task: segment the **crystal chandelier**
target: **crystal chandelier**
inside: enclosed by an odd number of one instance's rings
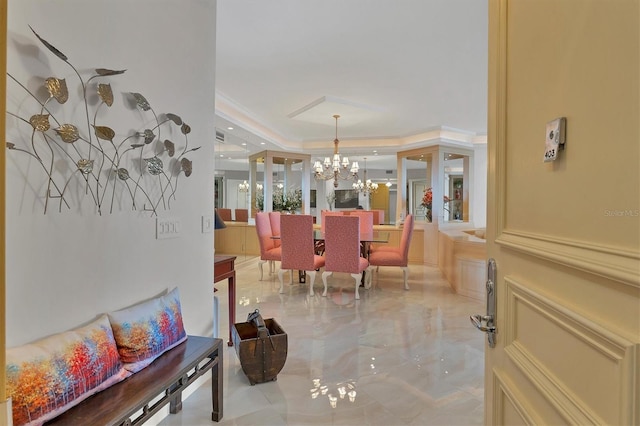
[[[365,159],[364,182],[360,179],[352,185],[354,190],[362,193],[365,197],[369,194],[372,194],[376,192],[378,188],[378,184],[373,182],[369,179],[367,179],[366,156]]]
[[[316,160],[313,167],[316,180],[334,180],[334,187],[338,188],[338,179],[348,180],[349,179],[357,179],[357,175],[359,167],[357,162],[353,162],[349,170],[349,161],[348,157],[341,158],[338,149],[339,142],[337,134],[338,122],[339,115],[333,115],[336,121],[336,136],[334,140],[334,149],[333,160],[327,156],[322,164],[319,160]]]

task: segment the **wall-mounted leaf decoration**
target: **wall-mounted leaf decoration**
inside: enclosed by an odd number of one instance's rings
[[[98,75],[103,76],[110,76],[122,74],[127,70],[113,70],[101,68],[98,68],[94,70]]]
[[[118,178],[124,181],[128,179],[129,179],[129,173],[127,169],[125,168],[120,168],[117,170],[117,174]]]
[[[36,36],[45,46],[46,47],[59,58],[66,62],[68,59],[66,55],[65,55],[52,45],[48,42],[42,38],[29,26],[29,27]]]
[[[13,155],[27,154],[39,161],[45,169],[48,185],[40,185],[45,191],[43,197],[60,199],[59,210],[65,205],[71,209],[70,200],[79,200],[90,192],[98,213],[102,215],[107,192],[111,190],[111,213],[116,206],[130,201],[133,209],[143,208],[156,216],[158,207],[171,208],[167,198],[175,199],[178,177],[183,171],[186,176],[191,176],[193,164],[185,155],[200,148],[190,148],[188,135],[192,129],[179,115],[172,113],[157,114],[143,95],[136,92],[126,93],[127,101],[125,107],[131,108],[129,95],[133,96],[136,110],[151,111],[154,117],[145,117],[142,125],[129,127],[119,142],[115,142],[116,132],[111,128],[97,123],[113,123],[105,120],[101,113],[107,111],[101,106],[116,107],[120,99],[115,97],[109,77],[125,73],[125,69],[91,68],[83,67],[81,72],[69,61],[68,57],[29,27],[35,36],[48,50],[74,70],[80,83],[76,87],[74,78],[66,79],[54,77],[43,79],[37,78],[48,92],[49,97],[35,105],[35,110],[22,114],[10,114],[32,126],[32,130],[25,129],[23,146],[5,141],[5,149]],[[82,118],[78,123],[76,111],[83,105],[88,133],[80,133]],[[7,72],[9,77],[36,100],[42,98]],[[167,127],[173,140],[159,138],[163,127]],[[68,106],[76,95],[80,97],[80,104]],[[50,111],[53,98],[60,104]],[[69,114],[71,118],[61,118],[66,109]],[[48,202],[44,202],[44,213],[47,213]],[[180,129],[181,135],[175,136],[176,127]],[[45,150],[37,149],[43,144],[49,148]],[[118,180],[127,182],[123,185],[118,185]],[[129,194],[130,200],[125,196],[115,195]],[[74,144],[71,150],[66,144]],[[95,101],[96,92],[100,101]]]
[[[113,95],[112,90],[110,84],[106,84],[100,83],[102,84],[98,84],[98,94],[101,99],[107,106],[111,107],[113,103]]]
[[[84,175],[89,174],[92,172],[93,168],[94,160],[84,159],[79,159],[77,163],[78,170],[80,170]]]
[[[182,158],[181,161],[181,165],[182,169],[185,173],[185,176],[188,177],[192,174],[192,162],[186,158]]]
[[[115,136],[115,132],[110,128],[106,126],[93,126],[95,130],[95,135],[100,139],[111,141],[112,141]]]
[[[167,151],[169,156],[172,157],[174,156],[175,152],[175,144],[169,140],[165,140],[164,142],[164,146]]]
[[[163,170],[163,163],[159,157],[155,156],[154,157],[146,159],[144,159],[147,165],[148,170],[150,174],[155,176],[161,174]]]
[[[143,110],[143,111],[147,111],[151,109],[150,105],[144,96],[138,93],[132,93],[136,101],[137,106]]]
[[[63,104],[67,101],[69,96],[66,81],[65,79],[59,79],[54,77],[50,77],[45,80],[45,85],[51,97],[53,97],[59,102],[57,103]]]
[[[144,133],[143,134],[145,140],[144,141],[145,144],[149,144],[150,143],[155,139],[155,135],[151,129],[145,129]]]
[[[35,131],[46,132],[50,127],[49,118],[49,114],[37,114],[30,117],[29,121]]]
[[[175,114],[171,113],[167,113],[166,115],[167,119],[171,120],[172,121],[177,125],[182,125],[182,119],[178,116]]]
[[[69,124],[62,124],[59,128],[55,129],[56,132],[61,138],[65,143],[73,143],[79,139],[79,132],[75,125]]]

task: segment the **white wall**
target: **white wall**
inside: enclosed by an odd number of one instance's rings
[[[13,346],[87,322],[97,314],[124,307],[176,286],[180,288],[185,326],[189,334],[212,335],[213,233],[201,233],[201,215],[212,215],[215,57],[215,1],[203,0],[48,0],[10,0],[8,16],[8,72],[40,95],[46,94],[39,86],[41,80],[50,76],[66,78],[71,96],[66,107],[53,106],[57,117],[74,108],[63,120],[84,122],[84,107],[78,103],[77,78],[67,65],[44,48],[29,29],[29,25],[68,57],[84,77],[95,68],[127,69],[125,74],[109,78],[114,94],[114,106],[101,117],[118,132],[117,141],[130,131],[141,128],[148,115],[127,108],[123,92],[141,92],[158,113],[171,112],[179,115],[191,126],[190,145],[203,147],[189,156],[193,161],[193,174],[188,178],[181,176],[176,200],[169,211],[160,207],[159,216],[180,219],[182,227],[179,238],[155,240],[155,218],[148,212],[134,211],[123,201],[111,215],[106,208],[101,216],[96,214],[94,204],[79,191],[71,195],[72,209],[58,213],[55,199],[45,216],[43,209],[46,180],[37,162],[18,152],[7,151],[7,278],[7,346]],[[28,117],[35,112],[33,100],[18,85],[8,80],[7,111]],[[8,116],[7,141],[24,144],[30,127]]]

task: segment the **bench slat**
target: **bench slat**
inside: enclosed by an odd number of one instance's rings
[[[132,424],[141,424],[166,404],[171,402],[171,412],[178,412],[181,407],[181,391],[199,376],[212,369],[212,420],[219,421],[222,417],[223,410],[222,375],[223,351],[222,339],[197,336],[188,336],[186,341],[163,354],[147,367],[124,380],[88,398],[50,421],[46,425],[126,425],[132,415],[146,406],[157,397],[169,390],[169,397],[160,403],[155,402],[152,409],[146,408],[142,418],[132,419]],[[180,383],[194,367],[207,358],[211,360],[188,379]]]

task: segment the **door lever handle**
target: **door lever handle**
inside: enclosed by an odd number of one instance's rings
[[[491,333],[495,333],[496,327],[490,324],[493,322],[493,317],[487,315],[483,316],[479,314],[475,314],[470,316],[471,323],[479,330],[483,332]],[[487,325],[482,325],[484,321]]]
[[[489,259],[487,267],[487,279],[486,286],[487,294],[486,315],[475,314],[470,316],[471,323],[480,331],[487,333],[488,342],[491,348],[495,347],[495,339],[496,329],[495,325],[496,301],[495,283],[496,281],[496,263],[494,259]]]

